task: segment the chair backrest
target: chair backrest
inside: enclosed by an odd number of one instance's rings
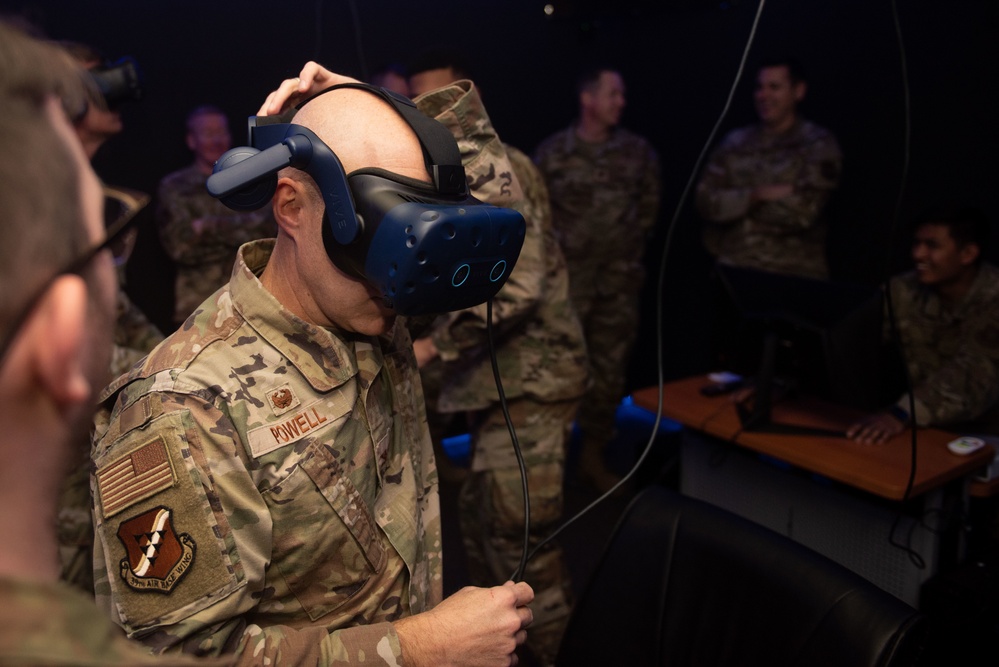
[[[624,512],[590,580],[576,604],[560,649],[558,664],[567,667],[606,665],[693,667],[866,667],[898,667],[917,664],[925,641],[925,619],[918,611],[841,565],[777,533],[707,503],[678,494],[658,485],[641,491]]]

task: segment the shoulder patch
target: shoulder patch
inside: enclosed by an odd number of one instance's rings
[[[169,594],[194,563],[196,544],[189,534],[177,535],[173,528],[170,509],[160,506],[121,522],[116,535],[125,548],[127,556],[120,561],[120,575],[127,585],[136,591]]]
[[[103,516],[107,518],[173,485],[175,481],[175,473],[166,446],[161,436],[116,459],[98,470],[96,474],[97,484]]]

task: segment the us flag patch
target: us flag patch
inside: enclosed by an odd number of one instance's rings
[[[152,441],[112,462],[97,472],[97,484],[104,517],[109,517],[162,490],[171,487],[174,483],[174,475],[169,455],[162,437],[158,437]]]

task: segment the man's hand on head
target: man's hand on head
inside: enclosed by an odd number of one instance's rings
[[[256,114],[260,116],[276,115],[289,108],[306,98],[332,86],[347,83],[358,83],[357,79],[334,73],[313,61],[309,61],[303,67],[298,77],[284,80],[277,88],[269,94]]]
[[[465,587],[444,600],[432,610],[394,622],[406,664],[415,667],[442,667],[446,666],[481,667],[517,665],[518,660],[514,650],[526,640],[526,629],[533,620],[533,614],[528,606],[535,594],[529,584],[508,582],[502,585],[490,588]]]

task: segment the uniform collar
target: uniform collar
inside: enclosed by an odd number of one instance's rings
[[[258,278],[268,261],[274,246],[274,239],[266,239],[243,244],[239,251],[229,287],[234,308],[257,334],[288,359],[316,391],[325,392],[344,384],[359,372],[352,338],[340,332],[311,324],[294,315],[266,290]],[[368,337],[361,337],[376,345],[377,341]]]

